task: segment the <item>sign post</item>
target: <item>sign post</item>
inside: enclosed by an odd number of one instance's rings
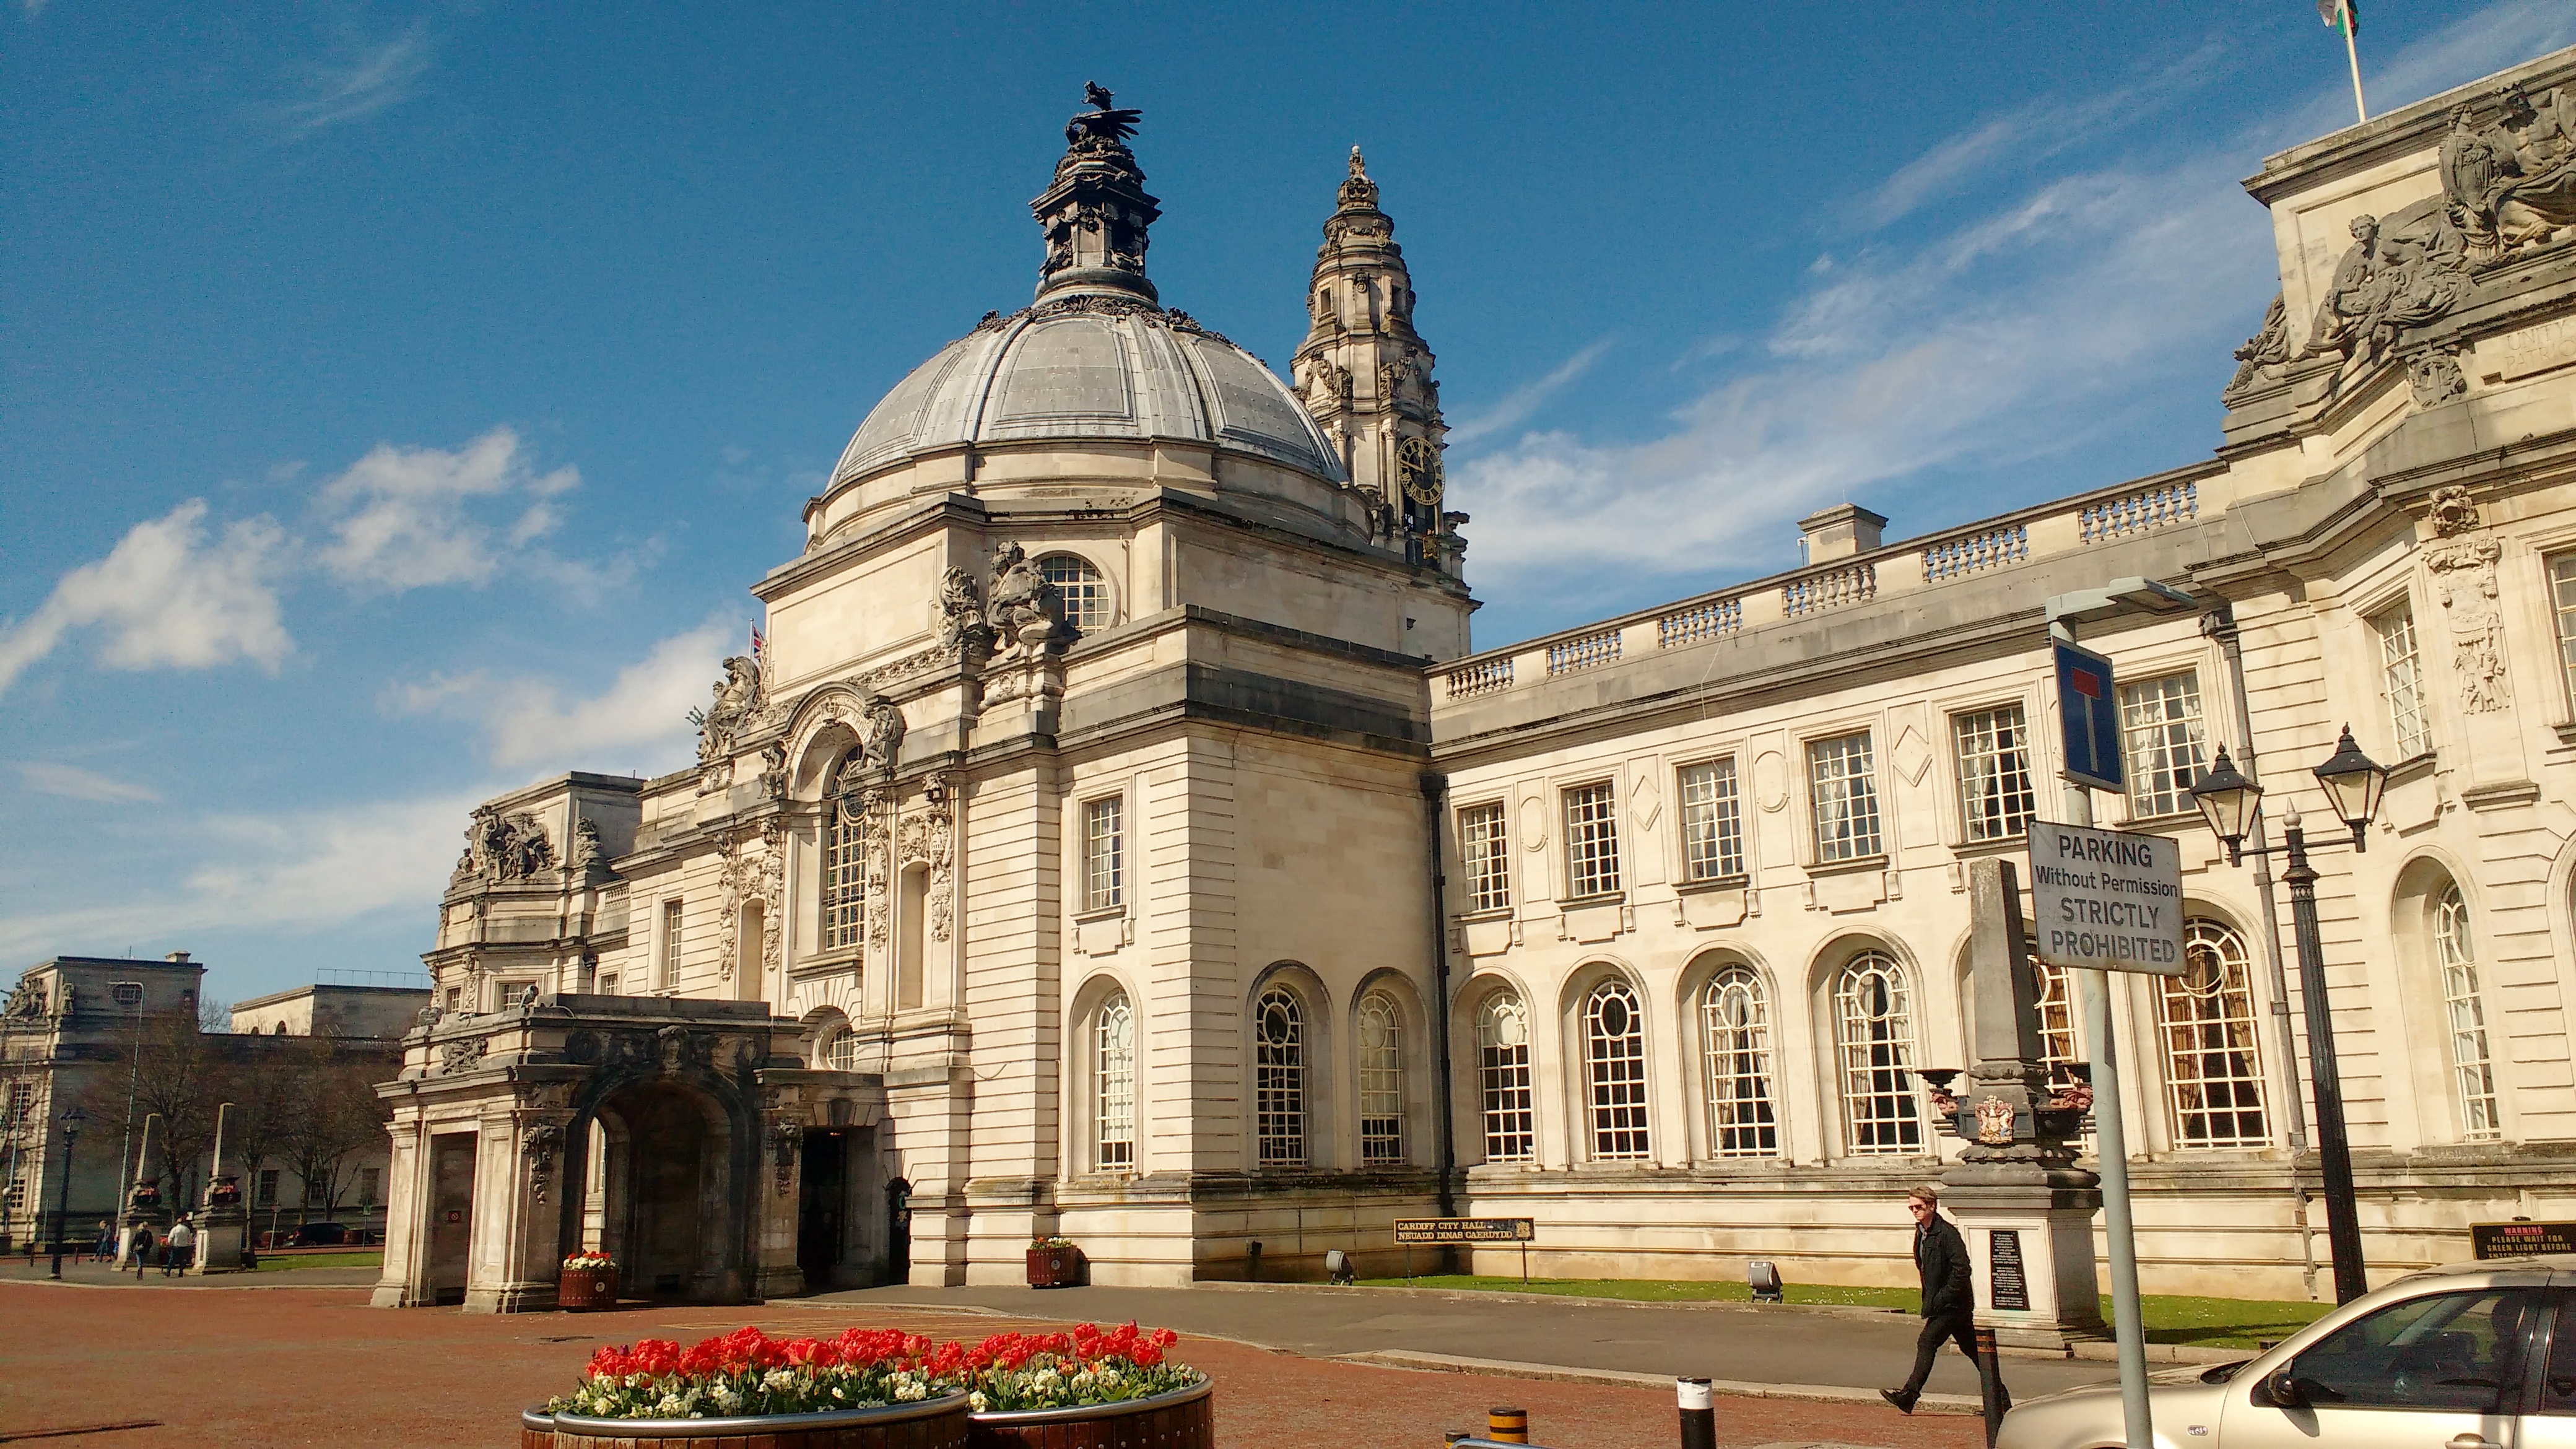
[[[1393,1224],[1394,1243],[1407,1249],[1407,1276],[1410,1280],[1410,1246],[1516,1242],[1520,1246],[1523,1287],[1528,1286],[1527,1256],[1528,1244],[1534,1239],[1534,1218],[1432,1218],[1428,1219],[1396,1219]]]

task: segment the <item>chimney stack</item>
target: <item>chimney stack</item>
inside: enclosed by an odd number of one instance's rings
[[[1806,564],[1813,565],[1873,551],[1882,546],[1882,532],[1888,519],[1851,502],[1827,508],[1799,521]]]

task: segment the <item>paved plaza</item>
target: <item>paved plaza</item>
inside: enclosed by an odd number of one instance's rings
[[[1396,1294],[1177,1290],[888,1289],[747,1307],[639,1307],[603,1315],[468,1316],[451,1310],[374,1311],[358,1284],[306,1285],[364,1269],[261,1274],[258,1282],[116,1278],[83,1264],[57,1285],[13,1260],[0,1274],[0,1443],[47,1431],[93,1429],[37,1442],[125,1449],[178,1444],[500,1446],[512,1444],[516,1410],[570,1384],[597,1345],[655,1336],[688,1340],[753,1322],[780,1336],[883,1326],[956,1339],[1076,1317],[1168,1324],[1184,1332],[1181,1355],[1217,1378],[1219,1442],[1228,1446],[1440,1445],[1444,1429],[1479,1427],[1486,1407],[1509,1403],[1529,1410],[1538,1442],[1564,1449],[1656,1449],[1677,1442],[1672,1391],[1651,1379],[1672,1364],[1718,1377],[1824,1384],[1873,1374],[1911,1339],[1908,1323],[1829,1314],[1761,1315],[1703,1308],[1458,1302]],[[1873,1402],[1731,1397],[1720,1400],[1721,1444],[1862,1444],[1904,1449],[1971,1449],[1982,1440],[1976,1420],[1958,1414],[1900,1417]],[[2008,1369],[2022,1393],[2103,1377],[2105,1366],[2012,1362]],[[1485,1372],[1414,1370],[1335,1358],[1390,1350],[1479,1361]],[[1498,1362],[1642,1376],[1631,1384],[1510,1376]],[[1934,1390],[1966,1391],[1964,1365],[1945,1365]]]

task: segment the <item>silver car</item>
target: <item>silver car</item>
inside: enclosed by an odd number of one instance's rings
[[[2151,1374],[2150,1403],[2156,1442],[2165,1449],[2315,1449],[2323,1445],[2395,1449],[2576,1449],[2576,1254],[2455,1265],[2411,1275],[2340,1308],[2267,1351],[2239,1363]],[[2002,1424],[1997,1449],[2115,1449],[2126,1441],[2117,1383],[2067,1391],[2016,1405]]]

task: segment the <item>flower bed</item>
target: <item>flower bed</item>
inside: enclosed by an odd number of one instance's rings
[[[581,1387],[525,1415],[521,1442],[530,1449],[567,1449],[593,1440],[726,1438],[770,1434],[778,1444],[961,1446],[979,1445],[1148,1445],[1203,1449],[1213,1444],[1212,1385],[1206,1376],[1167,1357],[1177,1334],[1128,1324],[1105,1331],[1086,1323],[1056,1334],[999,1333],[971,1346],[885,1330],[850,1329],[831,1339],[778,1340],[751,1326],[689,1347],[653,1339],[595,1352]]]
[[[582,1251],[566,1256],[559,1271],[557,1306],[567,1311],[598,1311],[614,1308],[616,1300],[617,1264],[612,1256],[603,1252]]]

